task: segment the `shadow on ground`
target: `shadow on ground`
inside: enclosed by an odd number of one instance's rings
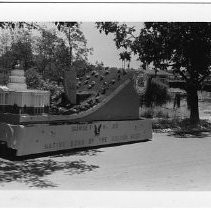
[[[58,154],[54,153],[51,153],[32,155],[21,158],[20,156],[19,161],[8,161],[9,156],[8,154],[0,157],[0,183],[11,182],[15,181],[18,182],[22,182],[32,187],[42,188],[57,187],[55,183],[48,181],[47,176],[59,171],[64,171],[68,175],[79,174],[83,173],[90,172],[99,168],[99,166],[95,165],[88,165],[85,161],[81,160],[75,161],[61,161],[61,157],[74,156],[79,156],[77,157],[86,156],[95,156],[103,151],[96,147],[97,148],[90,149],[78,150],[61,153],[60,150]],[[126,142],[127,144],[142,143],[150,141],[150,140],[131,142]],[[126,144],[126,143],[120,143],[116,144],[108,145],[113,147],[122,145]],[[100,146],[101,149],[105,146]],[[106,144],[105,147],[109,147]],[[5,157],[7,159],[1,159]]]
[[[86,162],[82,160],[74,161],[56,161],[56,158],[50,157],[47,159],[35,159],[19,161],[11,161],[0,159],[0,183],[11,182],[15,181],[18,182],[22,182],[32,187],[42,188],[57,187],[57,185],[47,180],[47,176],[59,171],[65,171],[68,175],[79,174],[92,171],[100,167],[99,166],[86,164]],[[85,154],[84,152],[80,153],[83,155],[95,154],[97,151],[90,151]]]
[[[200,138],[211,137],[211,131],[190,130],[186,131],[188,130],[179,130],[175,131],[172,131],[168,133],[168,136],[173,136],[177,138]]]
[[[61,157],[74,155],[81,156],[88,156],[86,155],[91,156],[96,156],[97,154],[102,152],[101,150],[97,149],[83,149],[85,150],[80,149],[82,150],[77,150],[73,151],[75,150],[68,152],[56,154],[53,155],[53,157]]]

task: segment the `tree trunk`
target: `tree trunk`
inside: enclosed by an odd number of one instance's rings
[[[198,101],[198,97],[197,88],[192,86],[192,87],[189,88],[187,92],[189,104],[190,112],[190,122],[193,124],[198,124],[199,122],[199,112]]]
[[[72,104],[76,104],[76,82],[77,84],[76,77],[76,73],[75,69],[72,69],[68,71],[65,71],[64,76],[64,82],[65,94],[67,98],[70,102]]]
[[[72,46],[70,32],[70,26],[68,29],[68,36],[69,50],[69,64],[71,67],[72,63]]]
[[[67,35],[69,47],[69,68],[65,69],[64,76],[64,88],[66,97],[71,103],[72,104],[76,104],[76,72],[71,69],[72,63],[72,49],[70,33],[70,26],[68,29],[68,35]]]

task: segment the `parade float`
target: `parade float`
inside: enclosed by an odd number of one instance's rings
[[[151,120],[147,119],[141,119],[139,116],[139,98],[135,87],[134,76],[128,72],[119,70],[111,73],[108,69],[101,72],[91,72],[83,77],[77,79],[74,72],[70,71],[65,80],[65,87],[70,97],[71,109],[59,114],[51,112],[50,96],[50,92],[41,90],[34,90],[28,89],[25,81],[24,70],[19,66],[12,70],[7,86],[0,86],[0,139],[1,147],[4,146],[16,156],[26,156],[34,154],[38,154],[76,149],[89,148],[93,147],[143,141],[152,138]]]

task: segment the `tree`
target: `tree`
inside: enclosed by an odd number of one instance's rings
[[[79,59],[74,61],[73,61],[72,65],[74,69],[75,68],[76,69],[76,73],[77,77],[81,77],[83,76],[89,71],[88,68],[89,65],[87,61],[83,59]]]
[[[78,60],[87,59],[88,53],[90,53],[92,52],[92,48],[87,48],[87,41],[83,33],[80,29],[80,24],[76,22],[58,22],[61,23],[57,25],[57,27],[64,35],[64,40],[67,45],[69,49],[69,66],[71,66],[73,61],[76,60]]]
[[[63,22],[66,24],[60,25],[59,29],[61,33],[55,30],[49,30],[40,28],[41,32],[41,36],[37,38],[36,47],[36,57],[35,61],[40,73],[46,78],[56,81],[59,83],[65,78],[64,74],[74,67],[74,66],[79,64],[78,62],[82,63],[86,63],[87,56],[90,49],[86,47],[86,40],[82,32],[76,25],[69,25],[69,22]]]
[[[41,36],[37,38],[36,42],[35,53],[36,56],[35,61],[37,67],[41,75],[44,75],[45,73],[46,67],[55,61],[55,50],[59,42],[61,42],[61,39],[58,38],[55,30],[49,30],[41,29]]]
[[[127,67],[128,66],[129,69],[130,67],[131,57],[131,53],[125,52],[125,58],[128,63]]]
[[[122,69],[125,69],[125,57],[123,52],[118,55],[120,55],[120,59],[122,62]]]
[[[8,70],[12,69],[15,65],[16,60],[12,51],[9,50],[7,51],[2,55],[0,57],[0,65],[3,69]]]
[[[122,52],[118,55],[120,55],[120,59],[122,60],[122,68],[125,69],[126,67],[126,61],[128,61],[128,67],[129,69],[131,58],[131,54],[129,52],[125,51],[123,52]]]
[[[38,72],[36,68],[31,68],[27,70],[25,75],[26,77],[26,83],[28,88],[31,89],[41,89],[43,85],[43,81],[41,76]]]
[[[9,50],[10,46],[10,33],[7,31],[2,31],[0,38],[0,55],[3,55],[4,54]]]
[[[29,68],[33,65],[33,61],[32,44],[31,34],[26,30],[21,30],[19,29],[15,31],[10,31],[10,34],[7,30],[7,38],[5,41],[4,34],[3,32],[3,36],[1,36],[2,52],[0,58],[0,65],[4,68],[8,69],[12,69],[18,60],[21,60],[23,63],[23,67],[25,70]]]
[[[22,28],[33,29],[37,29],[36,24],[32,22],[33,23],[23,22],[0,22],[0,28],[5,29],[11,29]]]
[[[12,44],[11,49],[11,51],[14,57],[16,63],[17,60],[22,60],[23,62],[23,66],[24,70],[26,70],[32,66],[33,64],[33,57],[31,43],[29,42],[23,42],[20,40],[17,42]]]
[[[174,73],[182,76],[186,84],[186,89],[188,97],[188,101],[190,101],[190,121],[194,124],[199,122],[199,116],[198,97],[197,92],[204,79],[210,74],[211,56],[211,23],[202,23],[170,22],[147,22],[141,30],[139,35],[135,37],[132,41],[128,42],[127,48],[130,48],[133,53],[138,55],[141,62],[145,65],[153,64],[156,69],[161,69],[166,70],[169,66]],[[122,47],[128,38],[127,37],[131,34],[123,32],[123,40],[116,37],[114,38],[120,42],[119,46]],[[106,27],[106,33],[110,32],[115,33],[113,28]],[[98,28],[102,29],[107,25],[103,23],[98,23]],[[116,23],[117,27],[121,28],[121,26]]]
[[[24,22],[0,22],[0,28],[5,29],[9,29],[12,31],[16,29],[28,28],[33,29],[37,29],[41,31],[42,35],[42,39],[39,40],[40,42],[38,46],[37,52],[35,56],[36,65],[41,73],[44,74],[46,68],[47,70],[48,76],[52,77],[57,80],[58,78],[62,78],[61,74],[63,74],[65,90],[67,97],[70,98],[70,77],[69,77],[72,64],[75,60],[86,60],[88,55],[93,49],[87,48],[87,42],[83,33],[80,29],[80,24],[77,22],[55,22],[53,23],[59,31],[63,33],[63,37],[58,42],[58,36],[57,38],[58,33],[52,34],[54,33],[49,33],[41,27],[35,22],[30,23]],[[57,71],[57,66],[59,70],[63,71]]]
[[[87,53],[91,50],[86,47],[87,42],[84,35],[82,31],[80,30],[79,25],[77,22],[60,22],[60,23],[57,27],[64,35],[66,39],[66,43],[68,44],[69,51],[68,49],[69,66],[64,73],[64,82],[65,92],[68,99],[71,103],[76,103],[76,98],[71,101],[72,95],[72,91],[75,91],[73,87],[75,86],[75,82],[74,81],[70,81],[74,76],[75,78],[76,73],[74,68],[72,68],[72,64],[74,60],[74,56],[76,59],[80,59],[83,57],[80,55],[85,55],[85,60],[87,56]]]

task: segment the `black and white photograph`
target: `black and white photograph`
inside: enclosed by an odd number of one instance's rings
[[[96,2],[88,3],[48,2],[27,4],[27,2],[11,3],[0,3],[1,10],[7,15],[0,17],[0,194],[9,197],[7,206],[5,199],[1,207],[15,207],[19,201],[26,204],[16,206],[19,207],[140,207],[139,196],[145,196],[144,206],[151,199],[151,207],[159,207],[158,200],[161,195],[161,207],[183,207],[176,203],[168,193],[172,192],[183,198],[179,192],[184,192],[187,198],[185,207],[206,207],[202,200],[210,198],[211,182],[211,18],[207,16],[211,8],[210,2],[155,2],[147,3],[135,2]],[[30,200],[34,193],[39,195],[34,204]],[[132,203],[123,205],[125,199],[135,199]],[[193,8],[188,17],[187,7]],[[101,201],[105,196],[109,196],[106,202]],[[83,194],[81,198],[77,196],[79,192]],[[199,194],[207,191],[205,196]],[[69,197],[70,201],[63,201]],[[90,18],[93,13],[96,17]],[[59,201],[64,203],[59,206]],[[201,199],[198,203],[196,198]],[[39,11],[39,7],[44,9]]]

